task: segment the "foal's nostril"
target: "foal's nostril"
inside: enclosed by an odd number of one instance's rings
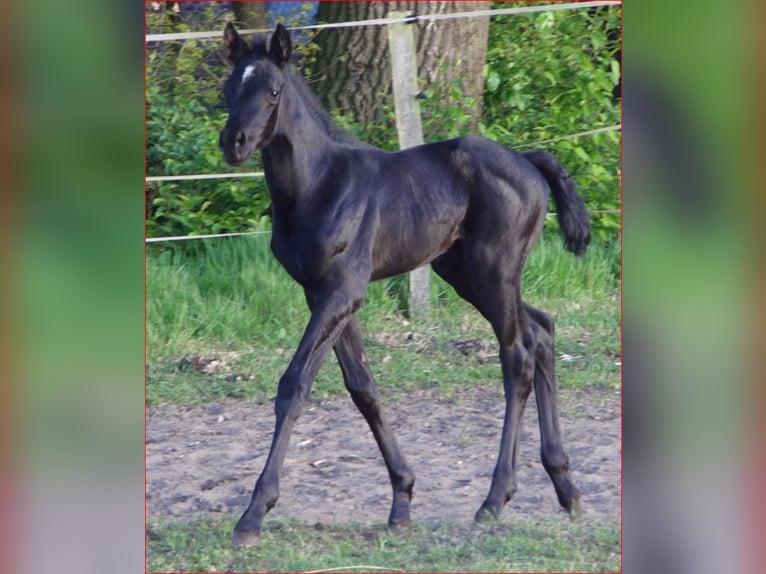
[[[241,148],[245,145],[246,141],[246,136],[243,131],[239,131],[236,136],[235,140],[235,144],[237,148]]]

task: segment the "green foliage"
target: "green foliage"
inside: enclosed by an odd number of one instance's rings
[[[147,184],[147,235],[152,236],[181,235],[229,232],[268,228],[269,222],[263,214],[269,202],[263,178],[248,178],[153,183]],[[225,116],[219,111],[209,112],[199,100],[181,95],[171,98],[153,87],[147,88],[147,171],[149,175],[177,175],[214,173],[222,170],[224,164],[217,144],[217,134],[225,121]]]
[[[620,8],[615,6],[590,10],[581,9],[496,17],[490,27],[483,115],[480,127],[482,134],[509,146],[522,148],[538,142],[620,123],[620,106],[613,98],[613,91],[619,79],[619,63],[613,59],[619,47]],[[557,155],[573,176],[593,218],[596,239],[611,240],[618,236],[620,199],[619,160],[619,130],[539,145]],[[514,3],[495,3],[495,8],[506,7]],[[557,221],[549,220],[546,225],[555,227]]]
[[[611,94],[619,78],[619,65],[614,59],[620,22],[619,6],[592,10],[571,10],[492,18],[490,25],[483,112],[478,128],[482,134],[511,147],[522,149],[538,147],[552,151],[572,174],[593,216],[595,239],[607,242],[619,237],[619,130],[536,146],[531,144],[621,122],[619,108]],[[147,50],[147,175],[174,175],[230,171],[218,148],[218,133],[227,118],[220,91],[228,71],[222,60],[220,42],[194,40],[150,45]],[[148,184],[146,198],[147,235],[155,236],[267,230],[271,224],[264,214],[270,202],[263,178],[190,181]],[[474,131],[476,102],[464,97],[457,84],[424,86],[421,108],[426,141],[459,136]],[[398,149],[392,98],[380,97],[386,121],[373,126],[356,126],[345,117],[342,110],[333,110],[337,123],[355,133],[359,138],[389,150]],[[175,31],[222,28],[226,13],[210,11],[198,24],[173,23]],[[168,31],[165,16],[148,11],[146,20],[150,31]],[[316,45],[301,46],[303,68],[309,69]],[[255,158],[245,170],[260,170],[259,158]],[[555,230],[558,221],[549,217],[545,226]],[[514,3],[496,3],[496,7],[506,7]]]
[[[421,94],[421,110],[424,138],[426,142],[436,141],[447,138],[452,138],[475,133],[474,127],[478,122],[476,111],[478,107],[478,103],[475,98],[464,95],[460,87],[466,83],[464,75],[460,71],[452,83],[441,82],[437,80],[427,86]],[[440,73],[436,77],[442,77],[447,74]],[[440,68],[447,67],[443,63]]]
[[[480,133],[507,146],[520,149],[547,149],[555,154],[573,176],[592,216],[595,240],[606,243],[618,239],[620,228],[620,189],[619,166],[620,132],[615,130],[566,140],[534,145],[539,142],[620,123],[620,109],[612,93],[619,80],[619,64],[614,58],[619,46],[620,15],[619,6],[593,10],[574,10],[496,17],[491,19],[482,118],[478,125]],[[476,101],[462,94],[458,81],[452,84],[431,83],[421,93],[420,105],[425,142],[470,134],[475,120]],[[395,115],[392,96],[380,96],[385,121],[371,126],[359,126],[345,116],[341,110],[334,110],[336,122],[362,139],[389,151],[398,149]],[[558,229],[558,220],[548,217],[546,227],[553,230]],[[496,8],[507,7],[523,3],[495,3]]]
[[[146,167],[148,176],[203,174],[234,170],[226,166],[218,146],[218,133],[226,121],[221,92],[228,70],[223,61],[219,42],[189,40],[163,43],[147,47],[146,124]],[[268,193],[263,178],[248,178],[151,183],[146,186],[146,230],[149,237],[249,231],[270,229],[270,221],[264,214],[269,204]],[[196,27],[203,29],[222,28],[225,14],[215,15],[210,7]],[[163,15],[147,12],[147,21],[150,31],[168,31]],[[190,31],[190,24],[179,23],[173,26],[173,31]],[[245,171],[260,170],[256,160]]]
[[[453,83],[447,84],[437,81],[428,85],[418,96],[424,141],[430,142],[472,134],[471,124],[475,122],[475,110],[477,103],[475,99],[463,95],[459,86],[463,78],[458,77]],[[388,151],[395,151],[399,149],[398,136],[396,128],[396,114],[391,93],[380,93],[379,99],[382,121],[369,125],[362,125],[356,122],[342,110],[332,110],[333,119],[338,125],[354,134],[359,139]]]

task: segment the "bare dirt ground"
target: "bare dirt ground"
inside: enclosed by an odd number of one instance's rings
[[[213,513],[230,515],[234,522],[249,503],[251,491],[266,458],[273,430],[273,405],[231,399],[196,409],[167,404],[147,409],[146,436],[148,519],[186,520]],[[436,389],[402,396],[382,388],[385,410],[416,479],[412,509],[413,522],[469,522],[487,494],[498,449],[504,409],[501,385],[467,389],[458,396],[444,397]],[[308,524],[381,524],[387,520],[391,496],[387,472],[370,431],[349,398],[344,397],[310,402],[295,427],[282,476],[281,497],[267,520],[297,519]],[[615,520],[620,516],[620,411],[618,391],[607,388],[579,390],[560,389],[559,406],[565,448],[569,455],[573,480],[582,492],[586,516]],[[552,485],[540,462],[536,406],[532,394],[526,410],[518,475],[518,492],[505,508],[504,520],[512,520],[513,515],[552,516],[561,512]]]

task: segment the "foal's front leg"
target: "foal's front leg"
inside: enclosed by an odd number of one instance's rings
[[[345,384],[354,402],[366,420],[379,447],[387,467],[393,490],[393,500],[388,523],[390,528],[406,527],[410,525],[410,504],[415,478],[413,473],[402,455],[394,435],[382,411],[379,393],[364,351],[361,329],[358,320],[355,315],[350,320],[336,342],[335,351],[342,371]]]
[[[310,297],[311,317],[302,339],[286,371],[280,379],[275,404],[276,424],[271,447],[267,460],[260,476],[256,483],[250,504],[235,527],[232,544],[236,547],[253,545],[260,534],[264,516],[276,503],[279,496],[279,477],[284,461],[292,430],[310,393],[313,381],[324,359],[348,320],[361,303],[363,297],[351,297],[344,289],[339,289],[324,297]]]

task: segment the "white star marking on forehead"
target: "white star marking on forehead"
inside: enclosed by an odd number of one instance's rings
[[[245,68],[241,81],[244,82],[250,77],[253,75],[256,66],[250,65]]]

